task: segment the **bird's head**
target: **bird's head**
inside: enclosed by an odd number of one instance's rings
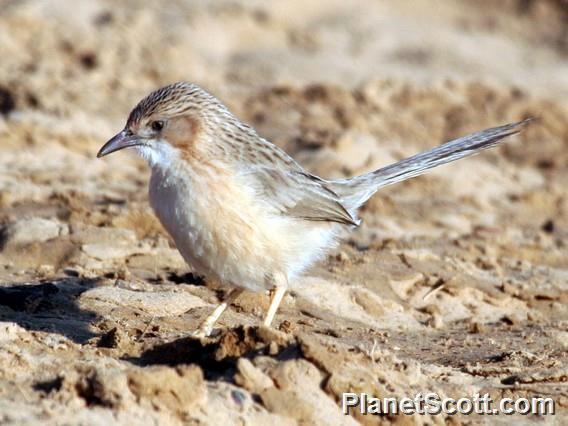
[[[163,87],[151,93],[141,101],[131,112],[124,129],[112,138],[99,150],[97,157],[101,157],[129,147],[135,147],[139,154],[147,160],[151,166],[165,166],[175,157],[181,154],[191,154],[200,138],[207,130],[211,121],[215,121],[216,116],[225,112],[229,114],[225,107],[214,97],[194,84],[183,82],[177,82]]]

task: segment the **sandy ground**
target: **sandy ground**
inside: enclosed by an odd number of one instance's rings
[[[0,11],[0,424],[170,425],[185,424],[376,424],[509,423],[508,416],[344,416],[338,406],[343,391],[366,392],[383,397],[429,392],[456,398],[487,392],[496,400],[505,397],[552,397],[556,402],[556,416],[515,416],[514,422],[560,424],[568,422],[568,123],[568,12],[562,0],[456,1],[157,1],[144,8],[136,1],[3,1]],[[541,119],[503,147],[381,192],[363,208],[364,224],[287,295],[272,330],[257,327],[269,300],[266,294],[244,294],[221,319],[219,335],[203,342],[188,336],[217,301],[220,292],[192,274],[152,214],[147,201],[148,169],[134,154],[122,153],[98,161],[94,156],[102,143],[121,128],[131,107],[152,88],[181,79],[199,83],[220,97],[243,119],[298,158],[308,169],[325,177],[348,176],[370,170],[468,132],[530,116]]]

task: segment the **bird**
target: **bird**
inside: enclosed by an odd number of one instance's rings
[[[151,170],[149,185],[149,201],[156,215],[193,272],[229,288],[220,303],[205,319],[193,334],[199,337],[209,336],[222,313],[244,291],[271,292],[271,301],[262,323],[269,328],[287,289],[301,287],[300,276],[310,267],[337,246],[342,236],[360,225],[358,211],[379,189],[420,175],[433,168],[480,152],[497,145],[505,138],[521,131],[532,119],[526,119],[472,133],[382,168],[351,178],[328,180],[310,173],[282,149],[259,135],[254,128],[238,119],[219,99],[195,84],[183,81],[170,84],[153,91],[139,102],[130,113],[123,129],[102,146],[97,155],[101,157],[126,148],[133,148],[148,164]]]

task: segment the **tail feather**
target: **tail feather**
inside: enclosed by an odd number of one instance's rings
[[[342,198],[342,202],[349,211],[354,211],[363,204],[380,188],[420,175],[433,168],[469,156],[474,155],[484,150],[496,146],[502,139],[520,132],[524,127],[534,119],[529,118],[521,121],[483,130],[448,142],[430,150],[413,156],[377,170],[349,179],[336,180],[331,182],[333,190]]]

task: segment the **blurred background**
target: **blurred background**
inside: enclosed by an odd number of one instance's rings
[[[497,149],[379,192],[362,211],[364,224],[312,274],[319,278],[285,303],[281,315],[299,330],[311,332],[314,325],[336,328],[334,346],[368,340],[359,330],[396,329],[397,343],[381,340],[388,354],[394,344],[413,362],[462,368],[468,362],[479,362],[480,368],[455,378],[453,390],[427,368],[409,378],[383,359],[389,385],[406,396],[415,382],[460,397],[465,385],[507,376],[511,359],[530,371],[540,371],[538,380],[553,384],[563,379],[554,369],[566,342],[568,257],[568,2],[561,0],[281,0],[219,1],[0,0],[0,291],[0,319],[64,336],[81,345],[72,350],[97,363],[140,355],[142,342],[131,340],[132,332],[147,329],[150,317],[158,329],[153,338],[186,333],[217,299],[199,277],[192,276],[147,204],[148,167],[133,154],[125,152],[96,160],[99,147],[123,127],[129,112],[142,97],[162,85],[182,79],[199,84],[222,100],[242,119],[297,158],[306,168],[325,178],[350,176],[374,169],[466,133],[529,117],[539,118],[527,130]],[[0,371],[0,424],[3,407],[14,415],[26,412],[33,418],[34,401],[49,398],[29,385],[55,368],[75,368],[68,351],[55,354],[55,361],[34,361],[16,370],[8,357],[10,380]],[[245,295],[223,324],[256,324],[259,308],[268,304],[265,295]],[[478,334],[482,340],[447,347],[429,340],[419,352],[414,342],[437,332],[444,341],[484,328],[487,323],[504,327],[504,334]],[[99,346],[98,336],[113,330],[125,339],[111,340],[104,355],[90,355],[89,348]],[[281,396],[264,399],[264,410],[311,418],[277,405],[291,400]],[[440,281],[445,287],[427,304],[420,295]],[[27,390],[27,401],[14,400],[13,382]],[[216,412],[234,415],[219,393]],[[490,356],[513,348],[516,355],[488,362]],[[37,343],[37,353],[57,353],[48,343]],[[506,327],[518,327],[532,339],[512,335]],[[345,369],[323,360],[329,371],[342,375]],[[539,351],[548,348],[538,359],[522,350]],[[25,283],[14,293],[2,288]],[[77,401],[83,398],[64,386]]]
[[[122,155],[110,158],[106,164],[92,160],[98,146],[123,126],[129,111],[147,92],[172,81],[187,80],[203,86],[228,104],[239,117],[257,127],[261,134],[298,156],[313,171],[328,177],[359,173],[469,131],[531,116],[541,117],[541,124],[523,136],[525,141],[538,134],[548,136],[535,143],[511,144],[505,148],[511,161],[542,167],[566,164],[564,106],[568,85],[567,2],[557,0],[366,1],[197,1],[139,2],[31,0],[13,1],[0,1],[0,128],[3,150],[2,198],[6,204],[42,193],[41,185],[29,181],[35,166],[45,175],[50,169],[58,172],[49,179],[61,180],[60,169],[63,165],[69,174],[80,172],[69,182],[59,182],[58,189],[81,182],[80,191],[94,190],[109,165],[129,161]],[[61,150],[74,157],[68,160]]]

